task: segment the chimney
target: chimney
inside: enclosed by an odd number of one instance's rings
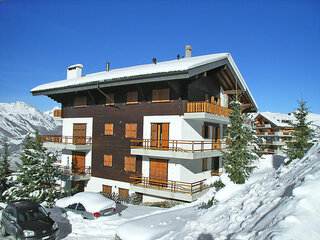
[[[82,70],[83,66],[82,64],[78,64],[70,66],[67,69],[67,79],[73,79],[80,78],[82,74]]]
[[[110,62],[106,62],[106,71],[110,71]]]
[[[192,50],[190,45],[186,45],[185,50],[185,58],[190,58],[191,56],[191,50]]]

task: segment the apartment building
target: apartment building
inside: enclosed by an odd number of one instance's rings
[[[275,113],[269,112],[260,112],[255,118],[255,124],[254,128],[257,132],[257,136],[261,138],[262,140],[260,144],[264,149],[264,153],[275,154],[281,154],[286,148],[286,142],[294,140],[293,139],[292,131],[293,133],[294,129],[292,124],[295,120],[294,116],[290,114]]]
[[[206,191],[206,186],[202,183],[213,174],[219,174],[223,169],[221,158],[221,152],[226,146],[224,139],[227,133],[230,97],[236,91],[241,92],[241,100],[244,112],[257,112],[257,106],[253,97],[234,61],[229,53],[214,54],[191,57],[191,46],[186,46],[185,58],[162,62],[153,61],[149,64],[110,70],[109,62],[105,71],[82,76],[83,65],[78,64],[67,67],[67,79],[38,86],[31,90],[33,95],[45,95],[62,104],[61,114],[57,113],[63,122],[62,136],[43,136],[44,145],[62,148],[61,168],[65,169],[65,185],[70,186],[79,186],[80,191],[112,192],[124,195],[138,193],[143,195],[143,201],[157,201],[167,199],[172,199],[191,202],[203,195]]]

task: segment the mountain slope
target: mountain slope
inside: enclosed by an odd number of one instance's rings
[[[18,101],[14,103],[0,103],[0,143],[2,143],[6,138],[9,145],[10,160],[13,162],[19,160],[19,156],[22,148],[23,148],[23,142],[27,134],[31,134],[32,137],[37,130],[40,135],[56,135],[61,134],[61,128],[62,130],[61,122],[56,122],[53,117],[49,114],[45,112],[41,112],[36,108],[23,102]],[[2,144],[0,144],[0,151],[2,147]]]

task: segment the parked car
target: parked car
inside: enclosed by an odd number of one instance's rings
[[[5,208],[2,213],[1,224],[1,232],[2,236],[10,235],[18,239],[29,239],[27,240],[36,239],[49,239],[49,240],[57,238],[59,231],[58,225],[55,221],[51,219],[49,215],[43,207],[38,203],[33,201],[27,200],[21,200],[19,201],[9,202]]]
[[[57,207],[63,208],[67,211],[71,211],[77,214],[80,214],[83,218],[88,219],[95,219],[101,216],[107,216],[116,213],[116,202],[103,196],[99,193],[87,192],[80,192],[70,197],[66,197],[58,200],[56,203]]]

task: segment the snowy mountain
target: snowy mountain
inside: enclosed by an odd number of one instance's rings
[[[43,112],[34,107],[23,102],[18,101],[14,103],[0,103],[0,144],[5,139],[7,139],[9,146],[9,151],[11,154],[11,158],[14,162],[19,156],[20,152],[23,146],[23,142],[28,133],[32,135],[37,131],[42,135],[56,135],[61,134],[61,128],[62,130],[61,122],[56,122],[52,116],[53,115],[47,114],[54,111]]]

